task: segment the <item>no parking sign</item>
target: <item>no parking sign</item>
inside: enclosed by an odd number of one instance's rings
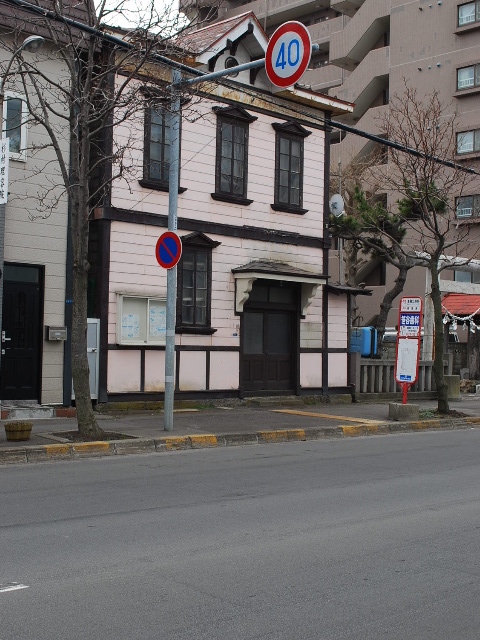
[[[161,235],[157,242],[155,253],[159,265],[166,269],[170,269],[176,266],[176,265],[180,259],[182,252],[182,245],[180,237],[174,231],[167,231]]]

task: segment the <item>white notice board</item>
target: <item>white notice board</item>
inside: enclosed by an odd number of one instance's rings
[[[415,383],[417,376],[417,367],[419,347],[419,343],[418,339],[410,339],[404,338],[398,340],[397,355],[395,377],[397,382],[402,382]]]

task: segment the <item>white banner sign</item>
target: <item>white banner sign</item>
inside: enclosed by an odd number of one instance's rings
[[[9,156],[9,138],[2,138],[0,141],[0,204],[6,204],[8,199],[8,178]]]

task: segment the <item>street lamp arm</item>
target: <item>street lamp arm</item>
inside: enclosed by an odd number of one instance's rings
[[[28,51],[34,52],[39,50],[43,44],[44,38],[40,36],[28,36],[23,42],[14,52],[11,57],[7,65],[6,70],[2,77],[0,77],[0,99],[4,99],[4,84],[7,78],[13,63],[21,52],[25,50]]]

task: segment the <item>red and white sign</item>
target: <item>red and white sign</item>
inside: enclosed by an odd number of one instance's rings
[[[285,88],[294,85],[301,77],[308,67],[311,58],[312,44],[308,30],[302,23],[291,21],[280,26],[273,34],[268,43],[265,58],[265,67],[268,78],[276,87]]]
[[[423,300],[419,297],[403,297],[400,301],[399,312],[397,345],[395,371],[395,380],[402,385],[403,391],[403,404],[406,404],[407,394],[408,388],[414,384],[418,377],[418,367],[420,352]]]
[[[182,245],[180,237],[175,232],[167,231],[161,235],[157,242],[155,252],[156,258],[159,265],[166,269],[170,269],[176,266],[182,255]]]

